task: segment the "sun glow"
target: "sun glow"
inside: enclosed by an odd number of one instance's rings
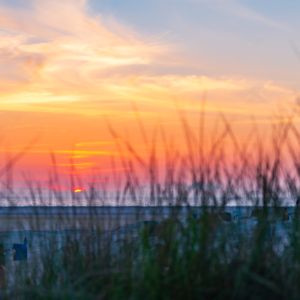
[[[73,191],[75,193],[81,193],[85,190],[82,188],[76,187],[78,188],[74,188]]]

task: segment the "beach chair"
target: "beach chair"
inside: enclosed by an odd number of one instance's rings
[[[25,238],[23,243],[17,243],[13,244],[13,251],[14,249],[13,259],[14,261],[18,261],[27,260],[27,239]]]

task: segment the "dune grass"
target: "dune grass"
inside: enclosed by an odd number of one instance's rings
[[[125,176],[120,179],[117,172],[108,180],[114,183],[114,200],[117,205],[131,204],[140,207],[136,212],[135,222],[116,225],[119,219],[112,215],[105,220],[114,223],[114,230],[105,230],[94,220],[103,217],[91,211],[89,229],[65,237],[62,242],[50,240],[41,245],[42,251],[34,263],[18,265],[14,272],[14,280],[3,289],[3,296],[8,299],[207,299],[300,299],[300,230],[299,226],[300,184],[300,160],[297,155],[300,143],[300,133],[292,121],[283,123],[273,129],[271,136],[271,146],[268,150],[256,130],[250,134],[246,144],[240,145],[228,121],[222,116],[223,127],[212,137],[208,152],[204,154],[203,137],[205,124],[200,122],[198,130],[192,129],[183,113],[179,115],[185,142],[185,155],[178,153],[161,127],[150,138],[144,131],[142,123],[138,121],[140,131],[149,154],[143,158],[129,141],[121,137],[109,126],[110,131],[115,141]],[[86,205],[103,204],[110,200],[109,191],[91,184],[81,199]],[[37,204],[43,203],[45,196],[38,185],[29,179],[27,195]],[[56,190],[47,195],[62,205],[71,198],[73,204],[78,204],[79,199],[72,192],[67,196]],[[145,205],[158,207],[169,206],[169,212],[164,218],[154,213],[145,221],[144,215]],[[229,203],[237,205],[252,205],[247,214],[239,218],[225,209]],[[52,155],[53,169],[49,181],[57,186],[61,183],[55,165],[55,157]],[[159,156],[157,150],[158,134],[164,145],[164,156]],[[15,157],[2,170],[8,177],[11,167],[19,158]],[[82,179],[71,177],[70,188]],[[292,210],[286,208],[286,199],[296,207]],[[227,152],[224,145],[231,143],[231,153]]]

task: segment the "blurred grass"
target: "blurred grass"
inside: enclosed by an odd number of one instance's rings
[[[144,159],[127,139],[123,139],[109,124],[109,129],[114,139],[125,174],[122,182],[116,171],[112,176],[115,181],[115,198],[117,205],[132,204],[141,207],[136,217],[137,223],[131,227],[120,223],[119,229],[107,232],[97,226],[91,217],[90,229],[65,238],[59,251],[54,240],[39,246],[44,250],[34,265],[19,265],[13,283],[2,289],[3,297],[9,299],[192,299],[300,299],[300,230],[299,226],[300,184],[300,159],[297,155],[300,143],[300,132],[291,120],[273,128],[271,149],[265,150],[264,142],[256,131],[251,133],[246,143],[241,146],[225,116],[220,117],[224,128],[214,135],[206,157],[203,148],[205,123],[203,112],[197,129],[192,128],[183,112],[179,112],[187,155],[179,155],[161,126],[155,130],[152,137],[147,136],[141,120],[137,124],[149,155]],[[108,201],[108,194],[103,185],[99,193],[96,186],[90,185],[90,189],[85,192],[83,204],[91,205]],[[143,220],[144,205],[177,207],[166,217],[162,218],[153,215],[150,222]],[[237,218],[225,208],[230,202],[240,206],[252,204],[253,208],[248,218],[252,225],[248,229],[243,218]],[[29,197],[37,204],[43,203],[44,196],[39,185],[27,179]],[[52,156],[53,169],[49,181],[54,186],[61,185],[54,154]],[[57,189],[50,192],[52,198],[62,205],[69,199]],[[156,154],[159,135],[162,140],[165,154],[163,159]],[[285,206],[287,197],[295,207],[292,214]],[[8,179],[16,157],[6,164]],[[81,182],[80,178],[70,177],[70,188]],[[233,152],[228,155],[224,145],[229,143]],[[72,204],[78,203],[77,196],[71,193]],[[201,212],[193,210],[195,206],[201,207]],[[111,215],[111,222],[116,222],[115,217]],[[184,213],[178,207],[186,207]],[[125,150],[132,155],[126,157]],[[112,161],[112,170],[116,162]]]

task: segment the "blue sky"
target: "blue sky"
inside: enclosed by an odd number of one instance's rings
[[[177,44],[186,57],[193,58],[196,63],[192,66],[202,73],[218,75],[238,75],[266,79],[273,79],[286,84],[297,86],[300,73],[300,59],[295,53],[294,49],[300,45],[298,34],[300,27],[299,13],[300,7],[300,1],[259,0],[245,1],[238,0],[234,1],[228,0],[156,0],[146,1],[130,0],[126,1],[118,0],[106,0],[100,1],[92,0],[89,4],[92,10],[105,16],[110,16],[131,27],[142,34],[150,35],[158,39]]]

